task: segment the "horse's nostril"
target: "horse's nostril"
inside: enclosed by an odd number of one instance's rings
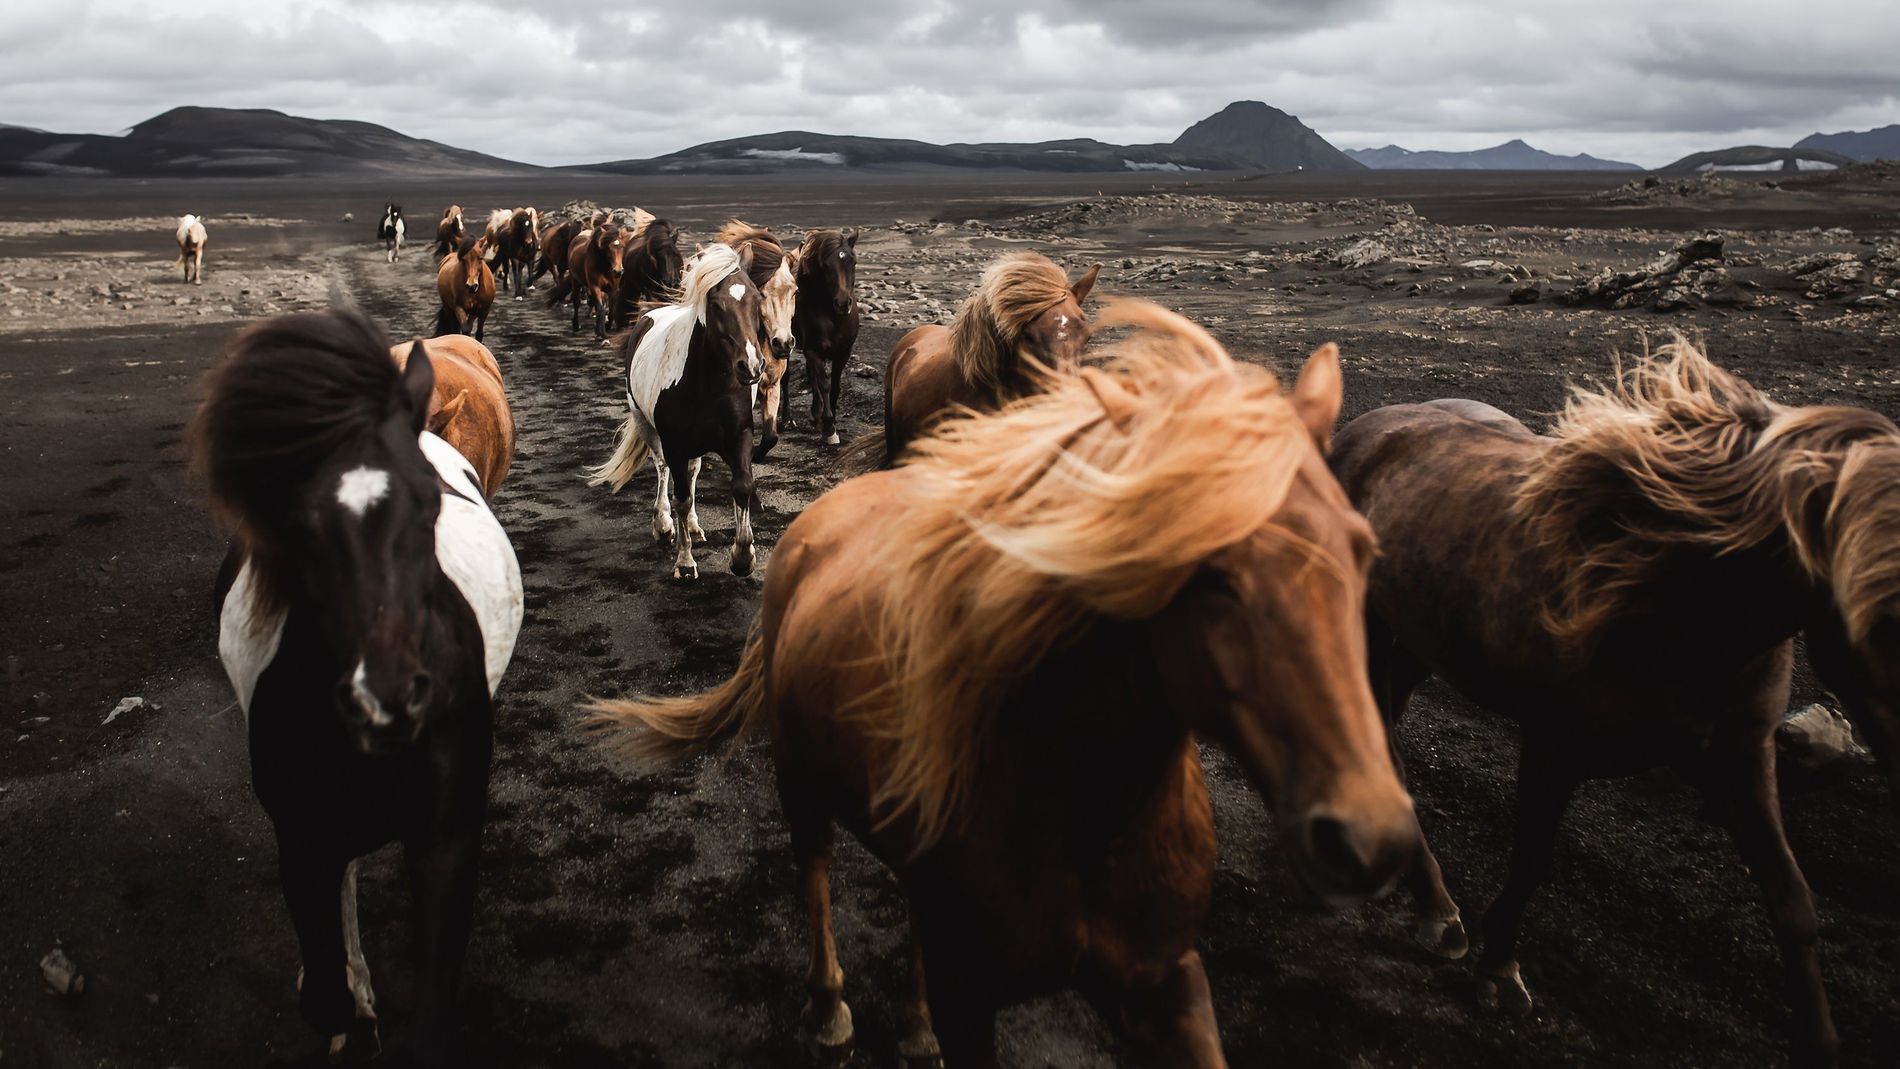
[[[1351,887],[1370,882],[1371,862],[1351,825],[1335,817],[1321,814],[1311,817],[1307,824],[1307,840],[1312,856],[1324,872]]]
[[[405,700],[405,708],[412,717],[419,716],[426,711],[432,697],[432,678],[429,673],[419,671],[412,676]]]

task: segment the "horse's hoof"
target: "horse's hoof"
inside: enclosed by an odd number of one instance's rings
[[[676,563],[674,574],[675,579],[695,579],[699,578],[696,564],[688,565],[681,565]]]
[[[1477,976],[1477,1000],[1484,1009],[1511,1017],[1526,1017],[1532,1012],[1533,1001],[1522,979],[1517,965],[1513,963],[1496,973],[1482,973]]]
[[[840,444],[840,437],[835,431],[828,434],[825,440],[825,444],[835,446]]]
[[[848,1053],[855,1035],[851,1011],[845,1001],[839,1000],[836,1007],[827,1020],[821,1021],[814,1020],[813,1006],[809,1001],[801,1012],[801,1027],[807,1042],[821,1054],[829,1053],[835,1055]]]
[[[736,547],[732,555],[731,570],[734,575],[742,577],[749,576],[754,568],[754,554],[750,546],[741,548]]]
[[[329,1041],[328,1058],[331,1064],[354,1064],[373,1060],[381,1054],[382,1049],[376,1017],[358,1017],[348,1032],[332,1036]]]
[[[1469,938],[1459,915],[1455,914],[1447,919],[1420,918],[1414,933],[1418,944],[1428,951],[1447,960],[1458,960],[1464,957],[1469,949]]]
[[[940,1048],[933,1032],[925,1032],[904,1037],[898,1043],[896,1048],[901,1069],[943,1069],[944,1065]]]

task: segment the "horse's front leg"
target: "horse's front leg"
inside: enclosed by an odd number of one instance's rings
[[[732,473],[731,490],[735,513],[735,538],[730,569],[736,576],[750,575],[755,565],[754,538],[751,517],[751,506],[754,490],[751,468],[752,446],[752,432],[749,425],[742,428],[736,441],[724,458]]]
[[[356,999],[351,989],[342,903],[347,859],[329,852],[286,842],[279,836],[281,886],[298,940],[302,969],[298,979],[300,1012],[307,1024],[325,1038],[329,1056],[336,1057],[351,1049],[353,1025],[356,1021]]]
[[[583,298],[582,290],[586,288],[584,282],[578,281],[570,290],[572,311],[571,322],[571,332],[578,332],[580,328],[580,309]]]
[[[826,421],[823,429],[826,443],[832,445],[839,445],[840,439],[837,430],[837,423],[841,414],[842,390],[842,376],[845,366],[849,361],[849,350],[845,352],[829,354],[828,361],[830,374],[829,391],[826,401]]]
[[[1222,1050],[1208,982],[1199,953],[1190,949],[1162,975],[1120,993],[1118,1023],[1130,1036],[1153,1053],[1157,1065],[1225,1069],[1227,1063]]]
[[[785,387],[783,375],[785,369],[781,365],[777,376],[768,384],[762,386],[760,408],[764,426],[763,435],[751,452],[753,462],[763,461],[779,438],[780,411],[782,406],[782,398]]]
[[[924,963],[923,947],[917,931],[917,922],[913,911],[909,919],[910,990],[906,992],[897,1008],[899,1031],[897,1050],[901,1069],[943,1069],[942,1053],[935,1033],[929,1008],[927,976]]]
[[[825,371],[822,364],[824,358],[811,348],[805,350],[805,363],[810,394],[810,406],[813,431],[820,431],[825,426],[828,407],[825,397]]]
[[[706,534],[697,518],[696,505],[697,481],[703,465],[703,458],[696,458],[688,463],[687,480],[687,501],[686,532],[694,544],[702,544],[706,542]]]
[[[651,453],[656,471],[657,483],[654,518],[652,524],[652,534],[656,541],[664,543],[673,539],[675,529],[672,513],[670,471],[663,458],[661,450],[653,449]]]
[[[1533,893],[1548,878],[1561,819],[1578,783],[1574,772],[1564,767],[1547,742],[1526,738],[1522,744],[1518,773],[1516,825],[1506,882],[1481,922],[1486,944],[1476,967],[1478,1001],[1488,1008],[1520,1016],[1529,1014],[1533,1001],[1521,977],[1516,948],[1524,914]]]
[[[418,1063],[431,1066],[451,1064],[454,1013],[464,968],[478,883],[481,828],[478,820],[471,827],[450,832],[428,840],[405,844],[405,862],[414,901],[417,958],[417,1019],[406,1047]]]

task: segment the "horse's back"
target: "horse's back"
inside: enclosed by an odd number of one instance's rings
[[[463,399],[452,420],[438,430],[443,438],[475,468],[482,493],[491,497],[498,490],[511,464],[515,438],[515,427],[498,363],[485,345],[466,335],[453,334],[425,340],[424,345],[434,367],[436,383],[431,403],[431,416],[461,395]],[[406,367],[410,343],[396,345],[390,350],[399,367]]]
[[[1369,480],[1391,470],[1427,463],[1437,466],[1459,464],[1461,456],[1533,448],[1539,438],[1514,417],[1490,405],[1466,399],[1441,399],[1421,403],[1384,406],[1356,417],[1334,435],[1328,461],[1357,506],[1360,502],[1360,489]]]
[[[885,433],[888,455],[894,458],[940,414],[955,403],[972,404],[975,400],[955,363],[949,328],[931,323],[910,330],[896,343],[887,367],[885,397]]]

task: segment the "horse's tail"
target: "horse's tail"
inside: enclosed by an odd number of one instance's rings
[[[616,732],[608,745],[629,757],[646,763],[671,764],[705,751],[723,742],[740,742],[764,725],[766,711],[763,638],[759,619],[755,616],[737,669],[729,680],[709,692],[693,696],[592,702],[586,707],[591,714],[587,726],[599,730],[640,729]]]
[[[892,458],[888,457],[886,436],[883,427],[863,433],[855,438],[840,451],[833,463],[834,470],[846,479],[889,467]]]
[[[648,456],[649,446],[645,437],[636,426],[638,415],[631,413],[621,425],[615,451],[605,464],[587,470],[589,485],[609,485],[615,494],[622,489],[637,473]]]
[[[432,337],[440,337],[446,335],[459,334],[462,330],[461,323],[454,310],[445,305],[440,307],[435,322]]]

